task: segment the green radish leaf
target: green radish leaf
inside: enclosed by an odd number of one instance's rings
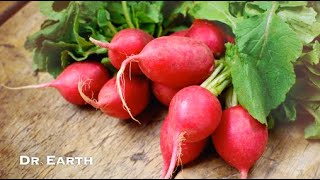
[[[285,1],[283,2],[279,2],[278,1],[279,5],[276,9],[276,14],[284,21],[297,33],[299,38],[306,44],[310,43],[312,40],[320,34],[320,22],[317,18],[318,14],[313,7],[307,7],[308,2],[304,1]],[[246,16],[250,17],[262,14],[271,8],[273,2],[263,1],[259,2],[258,0],[253,2],[249,2],[245,4],[244,13]]]
[[[189,14],[195,18],[200,19],[214,20],[222,22],[230,26],[233,30],[236,28],[237,24],[243,18],[235,18],[229,11],[229,2],[225,1],[211,1],[213,2],[207,1],[198,1],[200,2],[195,1],[192,8],[189,10]]]
[[[136,27],[145,31],[154,36],[156,36],[155,31],[156,33],[156,24],[162,24],[163,20],[163,16],[161,12],[164,2],[157,1],[151,2],[143,1],[137,2],[131,1],[133,2],[128,3],[128,4],[132,11],[132,18],[134,23]]]
[[[55,43],[51,41],[45,40],[41,49],[41,53],[45,55],[46,71],[47,71],[55,78],[61,73],[63,69],[63,65],[69,64],[67,63],[69,62],[62,61],[61,58],[62,52],[66,50],[73,51],[77,48],[77,45],[73,44],[68,44],[63,42],[57,43]]]
[[[244,9],[247,2],[245,1],[239,2],[238,0],[237,2],[231,1],[233,2],[229,2],[229,7],[230,15],[231,13],[234,17],[238,18],[241,18],[242,17],[244,13]]]
[[[80,11],[79,16],[80,19],[86,22],[96,22],[97,12],[102,9],[106,9],[109,5],[109,2],[107,1],[97,1],[93,2],[87,1],[77,1],[77,3],[79,6]]]
[[[98,11],[97,20],[97,24],[101,27],[107,26],[108,22],[110,19],[110,13],[109,15],[108,11],[101,9],[99,10]]]
[[[302,44],[293,30],[274,13],[277,4],[274,4],[272,9],[263,14],[246,19],[239,23],[235,32],[236,38],[237,46],[227,47],[227,54],[235,54],[227,59],[230,63],[233,82],[234,87],[238,95],[240,104],[244,106],[255,119],[262,123],[267,124],[266,118],[272,110],[278,107],[285,99],[288,92],[295,82],[295,75],[292,63],[299,57],[302,51]]]
[[[305,103],[307,104],[301,103],[301,104],[307,112],[308,111],[314,118],[315,122],[307,127],[305,130],[305,138],[310,139],[320,139],[320,100],[319,102],[311,103]]]
[[[317,21],[316,17],[317,13],[312,7],[304,7],[300,8],[289,8],[283,9],[276,14],[284,21],[288,24],[289,24],[292,29],[297,33],[299,38],[306,44],[307,44],[314,40],[315,37],[319,36],[320,32],[320,21]]]
[[[180,5],[174,9],[170,16],[172,16],[168,19],[170,20],[173,19],[179,15],[180,14],[182,14],[185,18],[188,14],[188,11],[193,8],[195,2],[187,1],[184,2]]]
[[[290,121],[295,121],[297,116],[296,105],[294,101],[290,100],[289,101],[285,101],[283,105],[283,110],[284,108],[285,115],[288,119]]]
[[[282,7],[294,7],[303,6],[307,6],[308,2],[306,1],[279,1],[279,6]]]
[[[319,64],[320,58],[320,44],[317,40],[313,45],[313,49],[307,53],[303,54],[300,58],[299,61],[302,61],[307,63],[311,65],[314,65]]]
[[[251,2],[247,4],[256,5],[260,8],[266,11],[272,8],[272,2],[268,1],[253,1],[255,2]]]
[[[295,98],[294,99],[298,100],[307,101],[320,101],[320,92],[319,87],[318,87],[312,83],[307,79],[303,78],[297,78],[297,82],[296,83],[293,87],[290,92],[290,95]],[[302,92],[304,93],[301,93]]]
[[[287,121],[295,121],[297,117],[297,105],[295,101],[287,98],[286,101],[279,106],[278,105],[277,109],[272,110],[271,114],[271,118],[272,117],[278,121],[284,122]],[[269,121],[268,124],[269,126]]]
[[[41,1],[40,0],[39,5],[40,12],[46,16],[51,20],[58,20],[62,18],[64,13],[65,13],[67,6],[68,8],[69,2],[61,1],[63,2],[55,1]]]
[[[310,125],[306,128],[305,127],[304,133],[305,133],[304,137],[307,139],[320,139],[320,123],[314,123]]]
[[[136,5],[131,6],[135,13],[135,17],[133,18],[136,18],[138,22],[143,23],[159,23],[163,20],[162,15],[160,11],[162,7],[162,4],[150,2],[142,1],[138,3],[134,4]]]
[[[244,10],[244,14],[249,17],[259,15],[263,13],[267,10],[271,8],[272,4],[272,3],[267,1],[263,1],[259,2],[255,1],[256,2],[252,2],[246,3]]]

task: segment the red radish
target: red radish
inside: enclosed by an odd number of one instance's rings
[[[117,34],[115,34],[110,43],[106,42],[102,42],[91,38],[90,39],[93,43],[101,47],[107,48],[108,50],[108,56],[110,59],[111,64],[118,69],[120,69],[122,62],[129,56],[139,54],[146,44],[150,42],[153,38],[151,35],[139,29],[128,29],[130,28],[119,31]],[[132,73],[137,74],[141,74],[141,71],[137,63],[133,63],[131,67],[132,69],[131,68]]]
[[[168,121],[166,117],[162,125],[160,133],[160,147],[163,159],[164,164],[163,165],[162,174],[162,178],[164,177],[167,171],[170,164],[172,154],[173,146],[174,138],[173,140],[174,130],[170,124],[169,119]],[[180,150],[178,155],[178,160],[176,166],[183,165],[184,165],[196,159],[200,154],[204,148],[207,140],[207,138],[198,142],[190,143],[185,142],[181,142]]]
[[[218,153],[227,163],[236,168],[240,171],[242,180],[243,179],[247,178],[248,172],[253,165],[260,157],[263,153],[266,147],[268,139],[268,130],[266,126],[260,123],[251,116],[242,106],[238,105],[227,109],[223,111],[222,119],[218,127],[212,135],[212,139],[215,147]]]
[[[219,100],[208,90],[202,87],[194,85],[184,88],[177,93],[173,98],[171,102],[169,107],[168,118],[168,122],[172,127],[174,132],[172,134],[173,147],[170,164],[167,172],[164,178],[169,178],[174,170],[178,158],[181,142],[198,142],[210,136],[219,124],[221,118],[222,112],[221,106]]]
[[[84,94],[91,97],[96,98],[100,90],[105,83],[110,79],[109,74],[105,68],[101,63],[93,62],[75,62],[65,68],[59,76],[54,80],[50,82],[42,84],[37,85],[33,85],[13,88],[1,85],[9,89],[13,89],[17,90],[22,89],[30,89],[48,87],[53,87],[57,89],[64,98],[69,102],[76,105],[83,105],[87,103],[83,100],[78,91],[78,85],[79,81],[83,81],[88,82],[84,89]]]
[[[181,30],[173,33],[168,36],[185,36],[188,32],[189,29],[183,29],[185,30]]]
[[[101,89],[98,96],[98,101],[93,100],[88,97],[82,93],[82,88],[83,84],[80,83],[78,88],[81,95],[85,101],[94,107],[100,110],[106,114],[116,118],[123,119],[129,119],[130,117],[129,113],[124,109],[119,95],[117,91],[116,81],[116,77],[114,77],[106,83]],[[124,97],[128,105],[131,110],[132,115],[135,116],[142,112],[148,104],[150,99],[150,94],[149,83],[147,79],[142,76],[132,75],[130,79],[128,72],[124,74],[126,75],[123,76],[125,84],[123,87]]]
[[[226,41],[231,43],[234,44],[235,44],[235,40],[233,36],[230,35],[226,35]]]
[[[158,100],[164,105],[169,106],[170,102],[173,97],[180,89],[181,88],[173,88],[163,85],[162,84],[153,82],[152,85],[152,89],[153,93]]]
[[[213,53],[215,57],[219,57],[220,55],[224,53],[225,49],[225,34],[220,27],[216,24],[208,20],[196,19],[193,23],[189,29],[188,33],[184,36],[199,40],[207,44]]]
[[[171,36],[164,36],[155,39],[149,42],[138,55],[131,56],[125,60],[117,74],[117,85],[120,96],[125,107],[128,111],[130,113],[123,98],[120,82],[120,79],[127,65],[131,62],[138,62],[140,68],[147,77],[153,81],[171,87],[179,88],[200,83],[209,77],[214,68],[214,58],[209,48],[204,43],[187,37]]]

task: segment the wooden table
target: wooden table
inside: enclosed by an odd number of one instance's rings
[[[162,166],[162,159],[159,146],[159,134],[162,121],[168,110],[156,102],[151,104],[145,112],[138,117],[143,123],[139,125],[133,121],[121,121],[107,116],[99,111],[89,107],[79,107],[71,105],[64,100],[55,89],[45,89],[13,91],[0,88],[0,178],[155,178],[159,178]],[[263,155],[251,170],[248,178],[320,178],[320,141],[308,141],[303,138],[303,132],[306,122],[302,119],[292,124],[281,124],[277,123],[275,128],[269,131],[269,140],[267,148]],[[4,23],[0,28],[0,82],[12,86],[19,86],[47,82],[54,79],[46,73],[33,74],[32,67],[32,54],[24,49],[23,45],[27,36],[37,31],[45,17],[40,14],[37,2],[30,2]],[[195,161],[176,173],[175,178],[238,178],[238,172],[221,160],[210,144],[209,144],[203,154]],[[54,166],[42,165],[19,165],[19,158],[23,155],[44,158],[50,154],[58,157],[83,156],[93,158],[93,165],[58,165]]]

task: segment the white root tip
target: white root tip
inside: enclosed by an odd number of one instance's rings
[[[247,179],[248,177],[248,170],[240,170],[240,179]]]

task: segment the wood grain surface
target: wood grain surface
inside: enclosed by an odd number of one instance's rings
[[[159,178],[162,166],[162,159],[159,144],[160,127],[167,110],[156,102],[150,104],[147,110],[138,117],[142,122],[142,126],[133,121],[122,121],[108,116],[90,107],[77,107],[66,102],[55,89],[48,88],[44,89],[24,90],[14,91],[0,88],[0,178],[127,178]],[[275,129],[271,130],[268,146],[263,156],[256,164],[250,172],[249,178],[320,178],[320,141],[308,141],[303,138],[304,121],[299,121],[293,124],[278,124]],[[23,48],[26,37],[39,29],[41,24],[45,18],[40,14],[37,2],[30,2],[0,27],[0,82],[12,86],[19,86],[47,82],[54,79],[46,73],[34,74],[32,70],[32,54]],[[177,178],[237,178],[238,174],[236,170],[223,162],[215,152],[209,142],[206,150],[199,159],[192,163],[183,167],[182,171],[177,171]],[[19,165],[19,159],[22,155],[39,157],[42,159],[49,155],[65,157],[76,156],[93,157],[93,165],[63,165],[49,166],[44,164],[39,166]]]

